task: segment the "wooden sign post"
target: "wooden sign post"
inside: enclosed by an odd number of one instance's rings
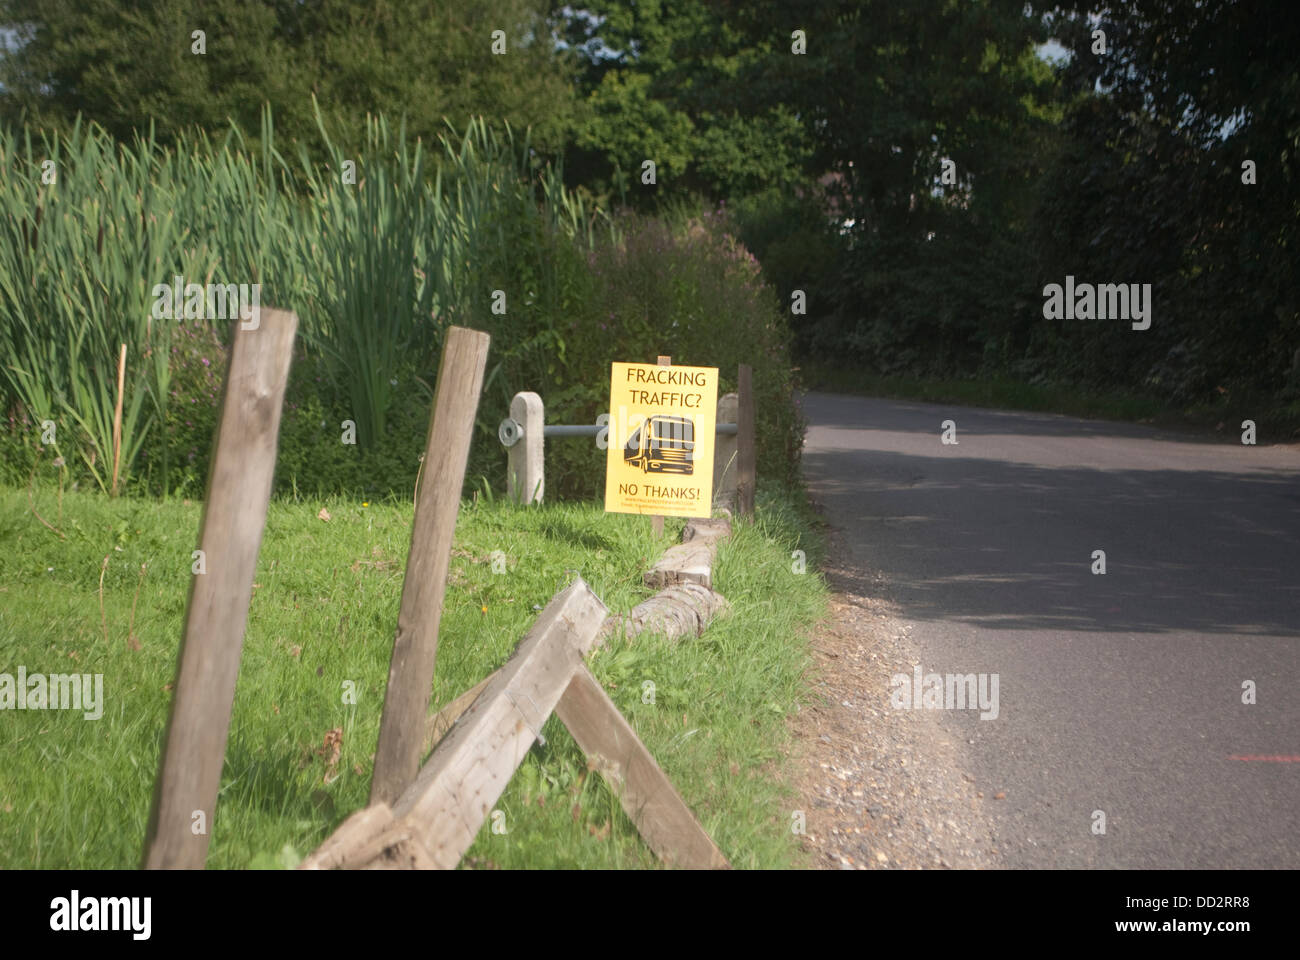
[[[652,525],[652,535],[656,540],[663,537],[665,528],[664,515],[653,515],[651,519]],[[659,355],[657,361],[659,366],[671,366],[671,356]]]

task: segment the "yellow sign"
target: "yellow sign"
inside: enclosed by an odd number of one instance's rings
[[[605,505],[606,512],[701,517],[711,516],[718,379],[718,368],[612,363]]]

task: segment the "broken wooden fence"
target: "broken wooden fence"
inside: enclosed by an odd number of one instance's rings
[[[423,728],[424,749],[433,751],[418,776],[393,804],[380,800],[357,812],[300,865],[300,869],[453,868],[459,863],[552,712],[560,718],[584,753],[609,784],[650,849],[667,864],[683,868],[725,868],[729,864],[618,709],[586,667],[584,656],[618,634],[631,637],[650,630],[672,639],[700,635],[711,620],[729,609],[726,600],[711,589],[711,569],[717,544],[731,534],[727,520],[691,520],[683,531],[683,554],[672,547],[643,579],[648,586],[665,588],[623,617],[611,614],[580,577],[554,597],[506,664],[430,718]]]
[[[444,346],[416,509],[377,751],[370,806],[351,816],[302,866],[455,867],[491,808],[553,711],[614,789],[651,849],[668,863],[684,867],[726,867],[726,861],[582,660],[619,622],[580,578],[553,599],[505,665],[432,719],[425,719],[435,666],[439,623],[453,534],[489,342],[487,334],[450,326]],[[207,857],[256,567],[271,489],[280,419],[298,318],[291,312],[266,307],[257,326],[236,325],[226,376],[172,700],[141,863],[147,868],[202,868]],[[435,740],[438,746],[421,769],[418,759]]]
[[[393,804],[378,803],[356,812],[301,865],[299,869],[454,868],[469,848],[504,789],[553,712],[559,716],[596,769],[606,778],[649,847],[669,865],[686,868],[722,868],[727,861],[584,663],[584,655],[596,646],[609,611],[580,577],[553,598],[505,665],[486,680],[463,713],[456,717],[413,782]]]

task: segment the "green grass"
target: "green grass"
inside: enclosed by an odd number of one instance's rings
[[[99,721],[73,711],[4,711],[0,723],[0,868],[132,868],[139,860],[169,701],[200,514],[199,504],[107,498],[97,494],[36,491],[36,509],[67,536],[61,540],[32,515],[25,489],[0,490],[0,672],[104,674],[104,707]],[[212,868],[279,867],[306,853],[367,799],[412,519],[411,503],[334,500],[272,503],[261,549],[209,859]],[[782,775],[787,716],[798,707],[808,660],[803,628],[824,612],[825,586],[815,573],[820,541],[803,506],[765,490],[755,523],[741,525],[719,554],[714,584],[733,603],[733,614],[698,639],[674,645],[651,635],[596,653],[591,667],[719,845],[737,867],[782,867],[802,863],[789,823],[794,801]],[[654,542],[647,519],[606,513],[596,504],[559,504],[524,510],[481,499],[461,505],[432,699],[442,706],[504,662],[545,603],[577,574],[583,576],[612,610],[626,611],[647,596],[639,575],[681,529],[671,518],[665,540]],[[505,814],[506,834],[494,834],[486,824],[465,863],[507,867],[653,867],[657,863],[554,716],[496,806]],[[324,739],[334,729],[342,729],[341,755],[329,784]],[[791,551],[808,551],[808,575],[792,573]],[[506,573],[492,573],[492,552],[506,555]],[[342,702],[345,681],[355,683],[355,705]],[[655,684],[654,704],[641,702],[644,682]]]
[[[1164,428],[1201,433],[1218,433],[1220,429],[1236,433],[1243,418],[1256,420],[1259,442],[1292,442],[1300,433],[1300,401],[1284,405],[1265,397],[1224,395],[1218,403],[1179,407],[1138,391],[1091,391],[1072,385],[1033,384],[1007,377],[952,379],[886,376],[809,362],[800,369],[804,388],[811,390],[994,408],[1056,413],[1078,417],[1153,424]]]

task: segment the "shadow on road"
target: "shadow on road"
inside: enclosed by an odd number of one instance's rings
[[[992,459],[924,456],[876,450],[805,451],[804,461],[813,494],[859,556],[856,568],[882,571],[905,618],[964,622],[1001,630],[1031,629],[1152,632],[1184,631],[1300,636],[1300,488],[1293,473],[1281,470],[1240,473],[1150,469],[1124,470],[1035,466]],[[837,574],[862,595],[874,595],[873,584],[842,569]],[[1106,552],[1106,575],[1092,574],[1093,550]],[[818,427],[834,426],[819,416]]]

